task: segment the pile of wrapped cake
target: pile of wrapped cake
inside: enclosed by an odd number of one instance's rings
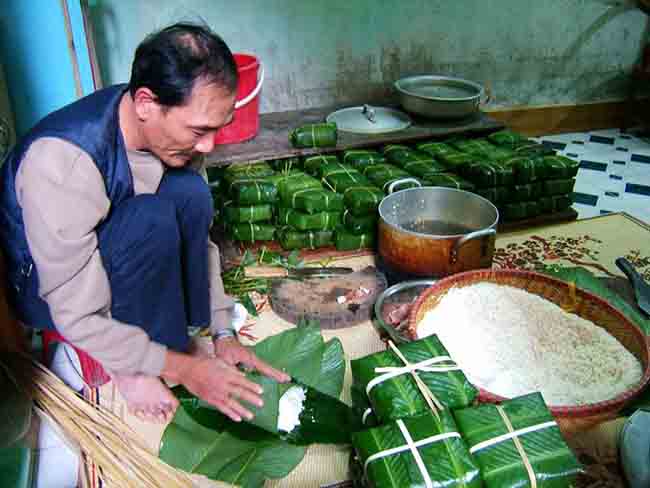
[[[225,168],[208,168],[208,176],[220,222],[224,224],[228,236],[234,240],[251,242],[277,240],[285,250],[334,246],[339,250],[353,250],[373,247],[378,217],[377,206],[394,185],[396,190],[418,185],[450,187],[474,192],[487,198],[499,208],[502,221],[514,221],[562,211],[572,205],[572,193],[579,162],[556,155],[552,149],[510,131],[499,131],[484,138],[462,139],[458,138],[421,143],[414,146],[394,144],[372,149],[353,149],[341,152],[235,165]],[[411,178],[410,182],[391,185],[405,178]]]
[[[476,404],[477,390],[472,386],[436,335],[395,347],[392,343],[389,350],[352,361],[352,399],[360,430],[352,434],[353,450],[351,466],[357,487],[477,487],[500,488],[530,486],[569,486],[583,468],[565,442],[558,426],[539,393],[530,394],[496,404]]]

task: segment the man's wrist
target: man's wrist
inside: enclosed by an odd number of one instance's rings
[[[229,338],[237,338],[237,334],[234,328],[228,327],[227,328],[219,329],[212,334],[212,338],[213,342],[220,341],[218,340]]]
[[[171,350],[167,350],[165,361],[161,376],[165,379],[175,383],[181,383],[183,378],[186,376],[187,372],[192,366],[193,357],[183,353],[176,352]]]

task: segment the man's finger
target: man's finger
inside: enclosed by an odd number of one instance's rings
[[[244,418],[250,421],[254,417],[253,413],[248,410],[233,398],[231,398],[226,401],[226,406],[237,414],[240,418]]]
[[[235,422],[241,422],[242,419],[240,415],[227,404],[226,401],[221,401],[214,403],[214,406],[225,415]]]
[[[231,392],[231,397],[246,401],[247,402],[260,408],[263,407],[263,401],[260,396],[242,388],[234,386]]]
[[[235,376],[230,379],[229,383],[234,386],[249,391],[258,396],[263,394],[263,388],[255,382],[251,381],[244,377]]]
[[[290,381],[291,377],[285,373],[269,365],[269,364],[253,355],[250,359],[250,366],[254,367],[256,370],[265,376],[272,378],[281,383],[285,383]]]

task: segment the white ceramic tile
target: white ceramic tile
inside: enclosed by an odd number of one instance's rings
[[[650,164],[630,162],[626,166],[623,175],[626,182],[639,184],[646,185],[650,185]]]
[[[581,219],[588,218],[599,215],[600,213],[599,209],[596,207],[574,203],[573,207],[578,213],[578,218]]]
[[[610,179],[607,172],[594,171],[580,168],[576,179],[576,188],[588,189],[592,188],[596,190],[607,187],[610,183]],[[591,192],[580,190],[575,191],[582,191],[589,194]]]
[[[606,137],[616,137],[621,134],[620,133],[620,129],[615,128],[617,129],[607,129],[591,131],[590,130],[589,135],[594,135]]]

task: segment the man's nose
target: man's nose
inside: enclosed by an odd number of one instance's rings
[[[198,152],[205,154],[212,152],[215,146],[215,135],[212,131],[202,136],[196,144],[194,149]]]

